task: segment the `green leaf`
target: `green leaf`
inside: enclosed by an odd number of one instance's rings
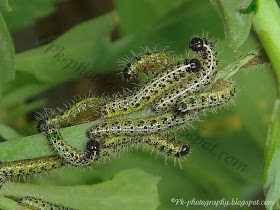
[[[147,30],[156,25],[157,22],[166,15],[167,12],[172,9],[179,4],[182,0],[172,0],[174,1],[166,0],[133,0],[135,1],[127,0],[115,0],[115,7],[120,19],[120,28],[122,35],[127,35],[141,32]]]
[[[10,31],[14,31],[22,28],[30,26],[36,22],[38,20],[50,14],[55,11],[55,6],[54,4],[58,1],[56,0],[43,0],[45,1],[29,0],[27,4],[25,1],[17,0],[9,0],[10,5],[10,9],[8,11],[7,9],[3,10],[2,11],[4,17],[6,21],[8,28]]]
[[[241,46],[247,38],[249,34],[251,28],[253,17],[253,13],[247,14],[243,14],[239,11],[247,6],[253,1],[251,0],[236,1],[220,0],[210,0],[210,1],[217,11],[221,17],[223,21],[224,25],[224,29],[225,35],[229,43],[229,46],[234,50],[235,50]]]
[[[65,81],[88,74],[92,70],[99,69],[100,66],[106,67],[106,66],[112,66],[112,64],[108,62],[109,58],[105,57],[108,53],[110,45],[110,34],[113,28],[115,15],[114,12],[101,17],[85,22],[71,29],[50,44],[34,49],[16,55],[15,66],[16,70],[21,71],[29,72],[35,75],[35,77],[39,80],[51,83],[57,83]]]
[[[8,107],[14,106],[24,102],[29,98],[30,98],[47,89],[49,86],[41,84],[33,84],[28,83],[28,84],[21,86],[18,88],[4,95],[2,100],[1,103],[2,106],[7,108]]]
[[[0,12],[0,89],[4,82],[6,82],[14,79],[15,75],[14,66],[14,49],[12,40],[8,31],[4,20]]]
[[[30,196],[36,195],[36,197],[46,201],[78,209],[123,209],[156,209],[159,205],[159,198],[157,186],[160,180],[159,176],[154,176],[138,169],[132,169],[123,171],[115,175],[112,180],[111,180],[94,185],[80,186],[49,186],[25,184],[8,183],[1,189],[1,193],[4,195],[19,197]]]
[[[16,139],[21,137],[23,137],[11,128],[5,125],[1,124],[0,125],[0,136],[4,138],[6,140]]]
[[[279,189],[280,181],[280,101],[278,98],[275,102],[274,109],[271,118],[271,124],[268,133],[266,144],[265,161],[264,172],[265,176],[264,181],[264,190],[266,197],[266,201],[273,201],[276,203],[273,205],[267,205],[266,208],[269,209],[280,209],[280,187]]]

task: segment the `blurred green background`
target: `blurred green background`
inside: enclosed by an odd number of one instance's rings
[[[229,46],[224,34],[224,29],[221,19],[209,1],[181,0],[117,0],[113,1],[105,0],[69,0],[59,1],[51,0],[41,1],[31,0],[27,3],[19,0],[9,0],[11,11],[7,11],[7,5],[1,4],[2,14],[12,38],[16,53],[14,66],[16,71],[16,79],[2,85],[0,107],[0,123],[13,129],[23,136],[36,134],[35,125],[35,112],[42,110],[42,107],[61,107],[65,101],[72,99],[74,95],[87,95],[90,90],[98,95],[104,93],[111,94],[117,91],[122,91],[122,87],[133,87],[121,79],[116,60],[126,55],[131,56],[130,50],[138,53],[141,47],[156,47],[162,48],[166,46],[176,54],[185,56],[188,43],[193,35],[207,35],[213,42],[218,52],[219,66],[217,70],[221,70],[239,56],[248,53],[261,45],[252,31],[244,44],[234,52]],[[195,128],[181,132],[178,136],[184,142],[191,141],[192,153],[182,164],[182,169],[171,160],[166,163],[164,157],[157,156],[149,150],[145,151],[141,149],[131,151],[102,164],[94,165],[93,170],[69,167],[36,177],[31,177],[28,183],[43,185],[67,186],[90,185],[110,180],[118,174],[129,169],[141,169],[132,173],[130,191],[137,190],[137,181],[133,173],[143,173],[143,177],[151,180],[147,184],[156,187],[146,196],[141,197],[142,201],[134,206],[119,205],[117,201],[106,200],[106,190],[96,199],[92,198],[92,205],[98,203],[97,209],[111,209],[110,202],[114,203],[115,209],[185,209],[186,207],[170,202],[172,198],[188,200],[216,200],[238,198],[242,200],[263,200],[263,159],[266,136],[273,104],[276,97],[276,83],[273,72],[267,64],[240,70],[232,79],[239,91],[234,105],[203,118],[203,122],[195,123]],[[88,63],[87,70],[95,74],[89,78],[85,78],[77,68],[65,67],[67,63],[57,60],[56,54],[45,53],[49,43],[57,38],[57,46],[64,48],[64,56],[80,63]],[[56,194],[42,191],[40,197],[49,197],[67,205],[66,197],[70,207],[78,207],[73,204],[76,198],[64,196],[55,198]],[[238,160],[248,166],[244,172],[233,164],[231,159]],[[209,145],[218,147],[218,153],[213,154],[209,152]],[[89,203],[83,203],[82,209],[96,209]],[[37,187],[33,185],[23,191],[30,193]],[[6,140],[3,128],[0,137],[2,141]],[[249,209],[264,209],[264,206],[256,206]],[[201,206],[192,206],[191,209],[201,209]],[[17,190],[24,186],[10,186]],[[115,190],[108,187],[109,194]],[[223,151],[226,156],[218,157]],[[142,203],[151,204],[144,208]],[[232,205],[229,209],[240,208]],[[225,209],[220,205],[217,209]]]

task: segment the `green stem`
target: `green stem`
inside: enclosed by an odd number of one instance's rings
[[[255,15],[253,19],[253,25],[256,32],[269,58],[275,71],[277,77],[278,83],[278,92],[280,92],[280,56],[280,38],[279,40],[280,32],[280,10],[275,0],[257,0],[257,10]]]

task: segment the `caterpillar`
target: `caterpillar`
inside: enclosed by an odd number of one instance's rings
[[[48,115],[43,117],[41,116],[38,121],[37,126],[37,131],[40,132],[45,132],[48,125],[56,125],[60,127],[65,127],[73,125],[75,125],[87,122],[92,121],[99,118],[100,116],[100,112],[99,110],[101,106],[105,103],[104,99],[96,97],[89,97],[75,104],[67,110],[66,110],[60,114],[56,114],[54,111],[50,111],[50,112],[45,114]]]
[[[211,43],[204,38],[194,37],[190,42],[189,46],[193,51],[197,52],[200,57],[200,61],[202,64],[202,68],[197,73],[192,75],[192,77],[188,77],[185,82],[171,88],[167,91],[162,94],[159,99],[154,102],[153,106],[154,110],[158,112],[172,108],[176,103],[185,97],[192,95],[204,89],[213,81],[217,72],[217,54],[213,47]]]
[[[163,71],[166,71],[170,66],[174,64],[174,59],[167,54],[166,53],[156,52],[152,52],[148,50],[148,51],[140,55],[136,55],[133,60],[134,61],[126,63],[122,71],[124,79],[129,80],[133,79],[134,78],[139,78],[140,75],[143,74],[146,76],[150,75],[155,76],[159,73]]]
[[[101,150],[99,141],[94,140],[88,141],[86,147],[86,149],[82,151],[79,151],[67,143],[63,138],[59,130],[56,126],[52,125],[50,125],[48,129],[46,131],[47,137],[54,148],[62,158],[63,158],[68,161],[67,162],[77,166],[80,165],[88,165],[95,161],[97,161],[100,157],[104,157],[109,156],[110,153],[111,155],[111,150],[110,148],[106,148],[103,150]]]
[[[236,90],[235,89],[234,85],[230,82],[225,80],[218,80],[209,91],[204,92],[194,95],[189,96],[185,98],[179,103],[177,104],[175,109],[180,112],[186,112],[193,109],[209,108],[217,106],[222,105],[231,100],[235,95]]]
[[[130,149],[133,145],[140,144],[147,144],[159,149],[162,152],[166,154],[167,157],[172,156],[178,158],[184,156],[188,153],[189,149],[189,145],[182,145],[174,140],[168,143],[168,137],[162,135],[136,136],[129,136],[123,135],[114,137],[106,138],[99,138],[99,142],[96,137],[88,136],[89,140],[85,150],[79,151],[67,143],[63,138],[61,134],[57,128],[53,127],[47,130],[48,139],[49,139],[54,148],[62,158],[63,158],[69,163],[73,165],[80,166],[89,165],[101,159],[103,159],[121,151],[123,149]]]
[[[116,142],[121,142],[123,148],[127,147],[131,145],[136,145],[140,144],[144,145],[146,144],[155,148],[159,151],[163,153],[168,157],[180,158],[185,156],[189,153],[190,149],[190,145],[188,144],[184,144],[183,145],[181,141],[176,141],[175,137],[171,138],[167,135],[157,134],[159,135],[139,136],[125,136],[113,137],[109,140],[105,141],[103,146],[106,147],[116,147],[117,151],[120,149],[116,146]]]
[[[65,161],[63,161],[60,157],[56,156],[46,156],[48,157],[43,157],[32,159],[21,160],[1,163],[0,166],[0,188],[8,178],[14,178],[19,177],[24,175],[28,175],[40,173],[58,168],[59,168],[65,165]]]
[[[18,202],[24,206],[25,206],[31,209],[36,210],[74,210],[74,209],[67,207],[59,205],[44,201],[40,199],[32,197],[27,196],[19,199],[18,198]]]
[[[135,119],[126,119],[118,120],[114,119],[95,125],[87,131],[88,138],[99,138],[97,137],[116,135],[114,136],[125,135],[141,135],[139,136],[147,135],[158,132],[167,130],[176,126],[185,125],[197,119],[199,110],[193,110],[182,115],[170,112],[169,113],[161,114],[149,117],[145,119],[141,118]]]

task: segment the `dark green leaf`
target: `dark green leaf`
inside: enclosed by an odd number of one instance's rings
[[[221,17],[223,21],[224,25],[224,29],[225,35],[229,43],[229,46],[234,50],[235,50],[241,46],[247,38],[249,34],[251,28],[253,17],[253,13],[249,14],[241,14],[240,10],[249,6],[252,0],[235,1],[221,0],[210,0],[210,1],[217,11]]]
[[[15,66],[16,70],[33,73],[37,79],[51,83],[56,83],[66,81],[77,77],[78,76],[92,75],[91,70],[99,69],[102,66],[112,66],[111,62],[108,64],[109,57],[103,57],[108,54],[110,43],[110,34],[114,24],[115,13],[112,13],[83,23],[70,30],[53,42],[47,45],[21,53],[16,56],[16,61]]]

